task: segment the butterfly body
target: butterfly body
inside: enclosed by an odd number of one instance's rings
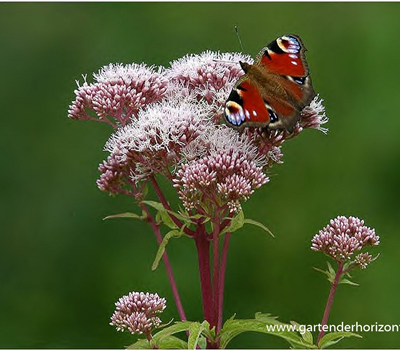
[[[253,65],[242,61],[240,64],[245,74],[236,83],[225,105],[225,117],[227,124],[239,130],[246,126],[267,126],[272,129],[283,129],[291,131],[301,115],[301,110],[311,102],[315,95],[304,54],[306,50],[299,37],[294,35],[286,35],[278,38],[261,50]]]

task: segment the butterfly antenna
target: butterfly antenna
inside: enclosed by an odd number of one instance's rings
[[[240,45],[242,52],[244,51],[241,39],[239,33],[238,27],[239,26],[235,25],[235,31]]]

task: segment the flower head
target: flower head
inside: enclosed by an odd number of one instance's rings
[[[134,183],[146,178],[152,173],[161,173],[169,177],[169,167],[174,165],[180,161],[181,150],[203,135],[211,127],[208,115],[208,107],[204,105],[173,101],[171,102],[165,100],[159,103],[152,104],[145,109],[140,110],[136,118],[131,123],[120,129],[110,138],[104,148],[111,153],[107,160],[100,165],[101,176],[98,185],[100,189],[116,194],[126,181]]]
[[[144,64],[130,64],[126,65],[118,64],[111,64],[100,69],[98,73],[94,74],[94,78],[95,82],[88,84],[84,76],[84,82],[81,87],[77,81],[78,88],[75,92],[76,98],[69,107],[68,116],[73,119],[90,119],[109,123],[115,127],[115,123],[125,125],[132,116],[136,116],[139,110],[151,103],[159,101],[165,94],[167,86],[167,80],[160,69],[149,67]]]
[[[364,225],[364,221],[358,218],[350,216],[349,219],[343,216],[339,216],[331,221],[324,229],[320,230],[318,234],[313,237],[311,249],[323,252],[339,262],[343,262],[352,261],[352,257],[354,253],[359,251],[366,246],[374,246],[379,245],[379,236],[375,235],[375,230]],[[365,268],[368,263],[372,261],[372,259],[370,255],[366,253],[358,254],[353,261],[362,268]]]
[[[223,107],[232,88],[237,79],[244,74],[239,64],[239,61],[252,62],[251,56],[244,55],[239,53],[223,53],[207,51],[200,54],[187,55],[180,59],[176,60],[171,63],[171,68],[167,70],[166,75],[169,79],[169,92],[172,97],[191,96],[197,100],[204,100],[211,105],[213,105],[216,112]],[[215,113],[216,123],[219,124],[221,113]]]
[[[175,174],[174,184],[186,209],[201,209],[212,203],[222,206],[226,205],[232,213],[237,213],[241,208],[240,202],[246,201],[255,190],[270,180],[262,171],[263,160],[257,156],[256,148],[245,139],[241,137],[234,131],[223,126],[203,138],[204,155],[181,165],[180,169]]]
[[[161,321],[157,315],[163,312],[166,307],[166,301],[164,298],[160,298],[157,294],[138,292],[130,292],[129,294],[122,297],[115,303],[116,309],[111,318],[110,325],[115,326],[117,330],[123,332],[126,328],[130,333],[145,334],[150,334],[153,329],[159,327]]]

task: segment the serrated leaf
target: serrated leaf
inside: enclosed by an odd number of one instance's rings
[[[168,327],[164,328],[160,331],[153,335],[153,342],[154,340],[157,344],[160,342],[164,339],[174,334],[185,331],[189,330],[190,325],[194,322],[187,321],[183,321],[181,322],[177,322],[174,324]]]
[[[209,340],[213,342],[215,342],[216,339],[215,328],[214,326],[211,330],[210,328],[210,324],[206,321],[203,321],[204,328],[203,331],[204,336]]]
[[[166,247],[168,243],[171,238],[178,238],[182,236],[183,232],[179,230],[170,230],[164,237],[160,245],[159,246],[155,259],[152,265],[152,269],[153,271],[157,268],[162,257],[165,251]]]
[[[146,215],[144,213],[140,216],[137,214],[129,212],[125,212],[125,213],[116,214],[107,216],[102,219],[104,220],[116,218],[130,218],[143,220],[146,219]]]
[[[153,339],[150,343],[147,339],[140,339],[136,342],[127,347],[127,349],[153,349],[155,344],[156,348],[163,349],[186,349],[187,347],[187,342],[177,337],[170,335],[172,336],[168,336],[157,342]]]
[[[278,320],[278,316],[273,316],[273,315],[269,313],[265,313],[257,312],[255,315],[255,319],[263,322],[266,324],[283,324],[281,325],[285,324],[279,321]]]
[[[127,349],[152,349],[152,347],[150,343],[147,339],[138,339],[136,342],[128,346]]]
[[[201,349],[206,349],[207,345],[207,341],[206,337],[205,337],[202,335],[201,335],[198,342],[198,347]]]
[[[323,337],[319,342],[318,345],[319,348],[325,348],[335,344],[342,340],[343,338],[348,337],[355,337],[362,338],[362,336],[358,334],[350,332],[333,332],[325,335]]]
[[[233,338],[244,332],[256,332],[274,335],[284,339],[290,343],[293,346],[297,348],[315,348],[315,346],[304,341],[302,337],[298,335],[295,331],[289,331],[282,327],[285,326],[294,327],[290,325],[280,324],[276,324],[277,320],[269,316],[265,321],[260,321],[264,316],[259,314],[259,319],[254,319],[240,320],[238,319],[226,321],[220,333],[220,347],[224,349]],[[281,329],[272,329],[272,327],[281,327]]]
[[[308,343],[313,344],[313,337],[312,333],[308,331],[304,328],[303,330],[301,329],[302,325],[294,321],[291,321],[290,323],[297,327],[297,332],[299,332],[299,333],[304,340],[304,341]]]
[[[234,232],[243,227],[244,223],[244,214],[242,209],[236,216],[232,218],[228,218],[229,221],[230,219],[230,224],[226,227],[220,232],[221,235],[227,232]]]
[[[205,322],[201,323],[201,324],[198,322],[194,322],[190,325],[189,330],[188,345],[188,349],[196,349],[196,348],[198,344],[199,338],[205,328]]]
[[[254,225],[262,229],[268,233],[273,237],[276,237],[273,234],[266,226],[259,222],[255,220],[251,219],[245,219],[244,222],[245,224],[249,224]]]

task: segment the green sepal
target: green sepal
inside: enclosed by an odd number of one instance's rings
[[[171,238],[177,238],[181,237],[184,233],[183,234],[184,225],[181,230],[172,230],[167,233],[164,237],[160,245],[159,246],[155,259],[152,265],[152,269],[153,271],[157,268],[162,257],[165,251],[166,247],[168,243]]]
[[[325,335],[322,338],[319,342],[318,345],[319,348],[326,348],[328,347],[336,344],[344,338],[349,337],[355,337],[362,338],[362,336],[356,333],[348,332],[333,332]]]

